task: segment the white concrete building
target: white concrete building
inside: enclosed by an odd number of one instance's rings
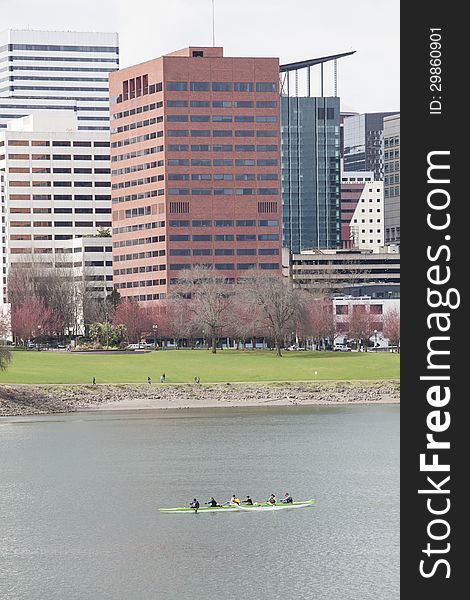
[[[351,242],[351,247],[363,250],[369,249],[377,251],[385,246],[384,235],[384,182],[373,180],[373,172],[344,172],[341,176],[341,201],[342,227],[346,227],[346,220],[349,220],[349,234]]]
[[[345,343],[348,337],[348,328],[347,323],[352,313],[357,310],[361,310],[369,314],[371,319],[371,332],[370,341],[378,348],[387,348],[389,345],[389,340],[384,336],[383,331],[384,319],[389,312],[393,310],[400,310],[400,300],[396,298],[372,298],[369,296],[364,296],[356,297],[348,295],[349,296],[337,296],[333,298],[333,313],[335,318],[337,333],[334,343]]]
[[[44,266],[55,266],[57,261],[62,261],[64,250],[72,240],[96,234],[100,228],[111,230],[110,168],[108,131],[79,131],[76,114],[42,111],[10,122],[8,127],[0,132],[0,163],[2,223],[3,232],[0,252],[2,259],[2,285],[0,289],[0,303],[6,301],[8,271],[17,263],[23,265],[39,262]]]
[[[108,73],[117,70],[119,66],[118,33],[22,30],[10,29],[0,32],[0,129],[5,127],[9,120],[30,114],[31,110],[58,110],[77,113],[79,130],[109,130],[109,96]]]

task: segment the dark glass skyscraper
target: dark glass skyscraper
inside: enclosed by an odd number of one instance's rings
[[[374,174],[374,179],[381,182],[384,178],[383,136],[384,122],[384,118],[398,113],[394,112],[383,112],[381,113],[368,113],[356,115],[345,118],[344,123],[344,171],[348,172],[353,171],[372,171]]]
[[[310,249],[325,248],[337,248],[341,246],[340,223],[340,99],[336,97],[295,97],[281,96],[281,150],[283,229],[283,246],[294,252]]]

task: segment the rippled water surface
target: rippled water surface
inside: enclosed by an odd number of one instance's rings
[[[395,600],[399,598],[399,406],[393,405],[322,408],[231,409],[164,411],[125,411],[0,420],[0,599],[5,600],[176,600],[216,598],[262,600],[266,598],[336,600]],[[316,498],[316,507],[279,512],[165,515],[156,508],[185,504],[195,496],[203,502],[212,494],[221,502],[234,493],[265,500],[272,491],[281,497],[287,490],[297,499]]]

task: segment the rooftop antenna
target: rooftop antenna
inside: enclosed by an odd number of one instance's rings
[[[214,6],[215,0],[212,0],[212,44],[214,48],[215,46],[215,4]]]

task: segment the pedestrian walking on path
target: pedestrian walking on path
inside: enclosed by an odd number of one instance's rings
[[[150,376],[148,376],[147,381],[150,386],[151,382],[152,384]]]

